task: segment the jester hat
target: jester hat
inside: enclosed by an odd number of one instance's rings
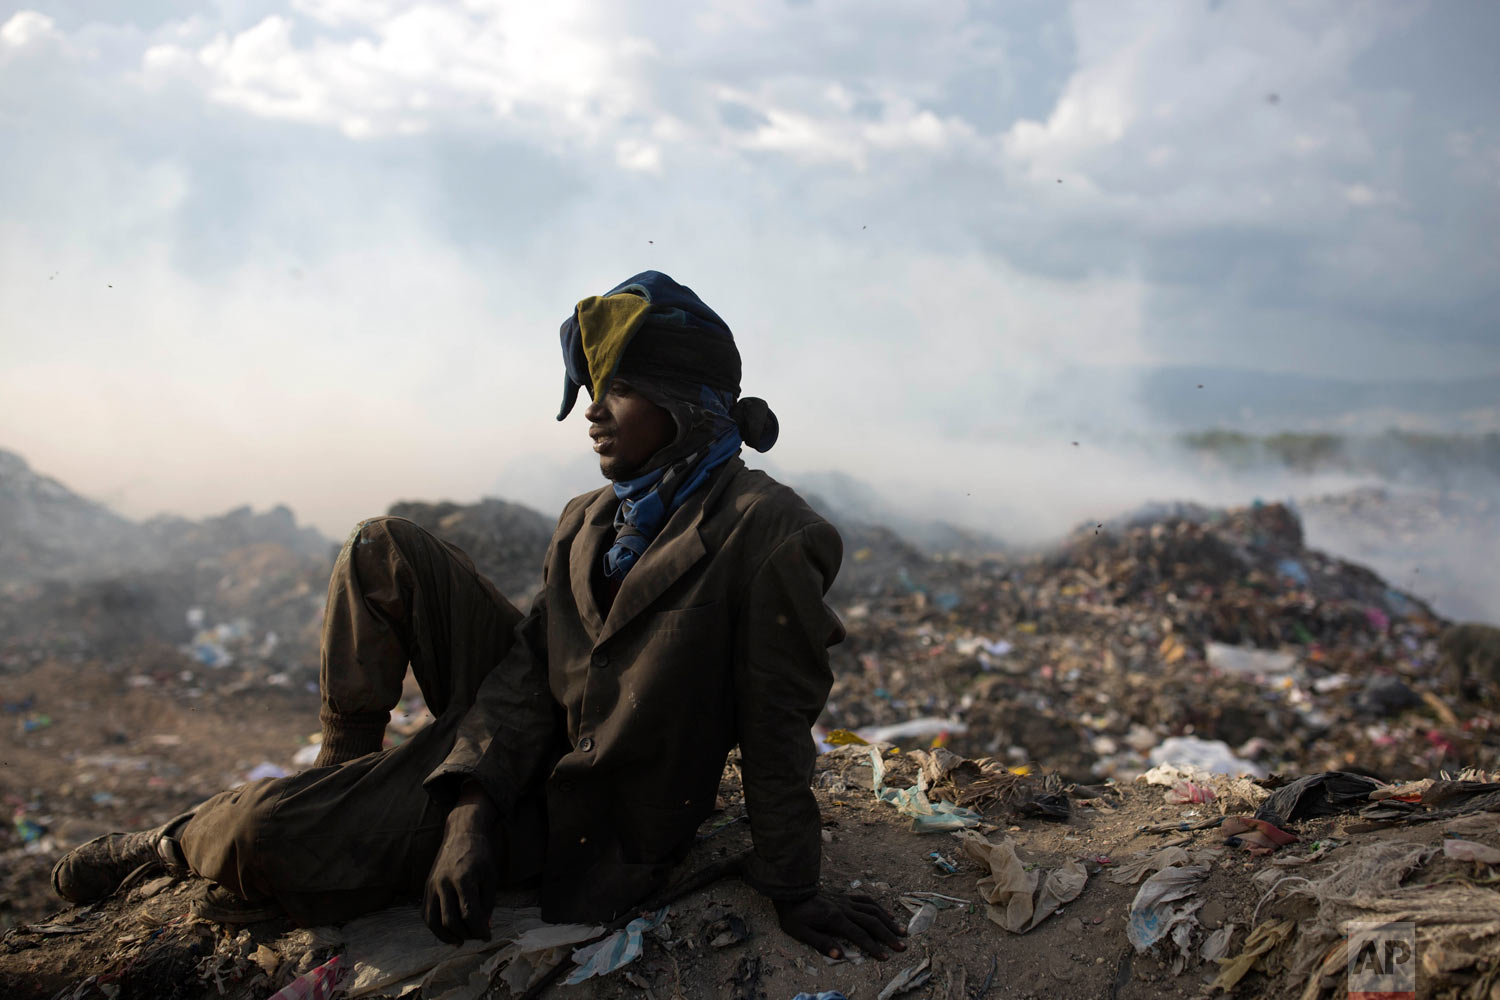
[[[624,362],[626,371],[704,385],[737,397],[740,391],[741,361],[732,333],[726,323],[689,288],[658,271],[645,271],[626,280],[601,296],[591,296],[578,302],[571,316],[559,327],[566,372],[563,397],[557,420],[563,420],[574,407],[580,388],[588,388],[591,398],[603,396]]]

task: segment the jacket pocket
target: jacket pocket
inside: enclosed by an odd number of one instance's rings
[[[686,608],[658,612],[653,615],[651,626],[651,632],[694,632],[711,629],[722,623],[723,603],[717,601]]]

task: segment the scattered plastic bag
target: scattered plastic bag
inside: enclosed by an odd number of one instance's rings
[[[1207,740],[1194,736],[1169,737],[1149,752],[1149,759],[1154,764],[1171,764],[1181,769],[1194,768],[1214,774],[1266,776],[1264,770],[1253,762],[1236,756],[1227,744],[1218,740]]]
[[[1358,808],[1368,802],[1371,793],[1384,787],[1384,783],[1366,776],[1343,771],[1327,771],[1301,777],[1274,791],[1261,805],[1254,815],[1278,827],[1285,827],[1289,822],[1299,819],[1332,815]]]
[[[1192,859],[1188,852],[1180,846],[1173,846],[1154,851],[1146,851],[1121,860],[1116,868],[1107,875],[1108,879],[1117,884],[1136,884],[1148,875],[1169,867],[1190,864]]]
[[[1223,958],[1228,954],[1228,950],[1235,927],[1234,923],[1227,923],[1207,936],[1200,948],[1200,957],[1207,961],[1216,961]]]
[[[930,958],[924,958],[922,962],[901,971],[885,986],[877,996],[877,1000],[886,1000],[897,995],[923,986],[931,979]]]
[[[345,974],[344,956],[336,955],[323,964],[299,977],[280,990],[270,996],[267,1000],[329,1000],[337,989]]]
[[[254,781],[267,778],[279,778],[288,776],[287,770],[279,765],[269,762],[262,762],[250,770],[246,775],[245,781]]]
[[[1238,674],[1283,674],[1291,670],[1296,662],[1296,654],[1241,646],[1234,646],[1216,642],[1207,642],[1205,646],[1205,654],[1209,666],[1227,673]]]
[[[990,874],[979,879],[977,886],[981,896],[988,902],[987,915],[991,921],[1013,933],[1025,933],[1082,892],[1087,879],[1087,871],[1081,862],[1072,859],[1056,869],[1027,871],[1016,854],[1013,843],[1007,838],[995,845],[973,831],[964,831],[961,835],[965,853],[988,868]]]
[[[1214,801],[1216,794],[1213,788],[1187,780],[1182,780],[1173,785],[1165,794],[1165,801],[1172,804],[1200,804]]]
[[[963,829],[977,826],[981,819],[980,814],[945,801],[931,802],[926,795],[926,780],[922,774],[918,774],[916,786],[905,790],[891,789],[884,786],[886,768],[879,749],[872,747],[869,753],[873,769],[872,788],[879,799],[894,806],[902,813],[912,817],[912,829],[916,832],[937,832]]]
[[[967,733],[968,725],[959,719],[939,717],[923,717],[892,725],[860,728],[858,735],[867,743],[899,743],[903,741],[929,739],[946,735]]]
[[[1225,837],[1225,843],[1231,846],[1243,846],[1252,854],[1269,854],[1286,845],[1297,842],[1298,838],[1266,820],[1247,817],[1227,817],[1220,828]]]
[[[1456,860],[1483,863],[1489,865],[1500,865],[1500,850],[1478,842],[1464,839],[1445,839],[1443,846],[1444,856]]]
[[[1132,903],[1127,924],[1127,937],[1137,952],[1143,952],[1167,935],[1177,923],[1187,918],[1202,902],[1197,900],[1178,907],[1171,905],[1193,894],[1199,884],[1209,873],[1208,865],[1178,865],[1165,868],[1155,873],[1143,883]]]
[[[575,985],[587,979],[612,972],[632,962],[641,955],[643,946],[642,935],[661,924],[668,914],[670,907],[663,907],[654,914],[630,921],[627,926],[598,941],[580,948],[573,953],[573,960],[579,965],[565,979],[566,985]]]

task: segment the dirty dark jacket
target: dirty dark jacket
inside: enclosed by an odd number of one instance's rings
[[[542,914],[549,920],[610,920],[661,887],[671,866],[685,855],[701,822],[711,813],[728,751],[738,743],[754,853],[745,879],[772,899],[799,899],[816,892],[821,849],[819,809],[809,787],[816,752],[810,734],[832,685],[826,649],[844,638],[842,625],[823,599],[841,564],[842,544],[837,532],[792,491],[735,458],[674,513],[625,580],[605,617],[592,586],[614,533],[612,522],[617,500],[609,486],[574,499],[564,510],[546,556],[543,589],[517,630],[518,641],[485,682],[448,758],[428,779],[429,789],[458,775],[476,779],[504,812],[543,781],[548,820]],[[563,730],[555,750],[548,736]]]

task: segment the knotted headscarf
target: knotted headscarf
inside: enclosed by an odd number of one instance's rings
[[[754,397],[739,398],[741,363],[729,326],[692,291],[661,272],[644,271],[603,294],[581,300],[559,330],[566,370],[563,401],[557,419],[563,420],[574,406],[581,387],[597,400],[619,376],[672,415],[677,431],[674,440],[650,458],[635,478],[613,484],[621,503],[615,515],[616,541],[604,557],[605,577],[616,582],[623,579],[676,509],[720,466],[735,456],[743,443],[764,452],[774,444],[780,430],[776,417],[764,401]]]

